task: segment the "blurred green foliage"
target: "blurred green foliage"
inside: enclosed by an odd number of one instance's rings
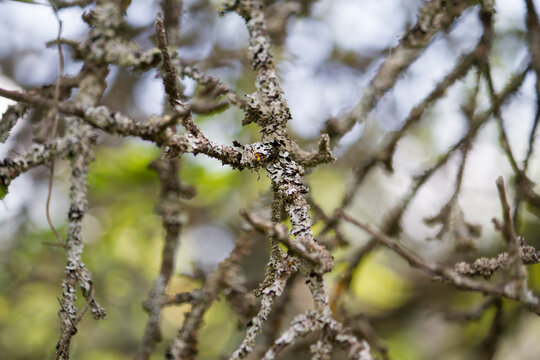
[[[154,211],[160,191],[156,173],[147,166],[160,155],[160,150],[149,143],[129,139],[98,147],[89,172],[89,212],[85,215],[83,261],[93,274],[97,300],[108,310],[107,320],[96,322],[87,315],[78,326],[79,334],[73,338],[72,359],[101,360],[131,359],[145,328],[147,315],[141,307],[159,270],[163,239],[161,219]],[[352,272],[351,287],[344,295],[343,307],[352,314],[367,316],[389,350],[390,360],[453,360],[470,358],[469,350],[479,346],[489,333],[496,310],[491,308],[477,320],[465,324],[444,318],[444,313],[450,310],[466,312],[486,300],[482,295],[456,291],[441,284],[433,284],[429,276],[412,269],[389,250],[377,249],[362,259]],[[0,269],[0,359],[49,359],[59,335],[58,301],[66,258],[63,248],[43,244],[57,242],[48,227],[30,222],[29,214],[22,214],[21,224],[14,237],[3,244]],[[183,204],[189,214],[184,233],[198,226],[211,223],[230,229],[236,235],[242,227],[238,211],[242,208],[268,209],[271,202],[269,194],[271,185],[264,171],[236,171],[204,156],[187,155],[182,158],[180,176],[182,183],[196,188],[196,196]],[[352,146],[340,158],[340,163],[323,165],[308,170],[305,179],[312,198],[327,215],[332,215],[351,184],[351,172],[372,149]],[[200,332],[199,360],[217,359],[233,351],[243,336],[243,328],[225,300],[215,301],[204,317],[205,323]],[[400,201],[398,180],[377,168],[367,177],[350,209],[363,218],[377,222],[385,216],[387,210]],[[435,150],[438,146],[433,124],[438,115],[436,108],[427,110],[418,126],[414,126],[400,143],[401,151],[407,145],[414,150],[395,155],[417,171],[424,165],[430,166],[445,155]],[[233,138],[247,144],[260,139],[259,127],[252,125],[241,127],[241,111],[229,109],[194,118],[204,131],[228,139],[219,143],[231,143]],[[336,267],[325,277],[331,290],[343,275],[357,246],[368,236],[356,229],[354,233],[343,231],[354,246],[335,250]],[[162,359],[165,348],[175,336],[190,305],[164,308],[162,326],[164,339],[151,359]],[[252,289],[260,282],[267,254],[265,239],[255,239],[254,250],[244,265]],[[202,284],[195,260],[186,274],[176,271],[167,289],[170,294],[198,289]],[[536,240],[540,227],[538,220],[524,211],[521,233],[534,246],[540,245]],[[241,76],[233,80],[239,93],[254,92],[254,72],[244,70]],[[306,302],[295,291],[287,311],[289,318],[312,306],[308,296]],[[540,293],[540,265],[528,267],[531,289]],[[501,238],[492,239],[487,256],[503,250]],[[503,309],[512,315],[521,309],[514,301],[503,301]],[[370,137],[368,127],[362,141],[368,143],[378,136],[374,126]],[[324,225],[322,221],[312,227],[317,238]],[[0,184],[0,199],[5,197],[8,189]],[[491,63],[498,65],[502,60],[494,56]],[[506,323],[517,328],[517,318]],[[78,299],[79,308],[85,307],[84,299]],[[66,227],[59,227],[59,233],[66,234]],[[125,110],[117,103],[110,108]],[[192,254],[185,244],[181,251]],[[221,6],[221,1],[212,1],[215,7]],[[56,180],[65,186],[67,178]],[[284,55],[277,49],[276,60]],[[306,292],[303,281],[296,283]]]
[[[159,155],[159,150],[144,143],[129,141],[118,147],[102,147],[97,150],[89,174],[89,210],[83,226],[85,245],[83,260],[93,274],[97,299],[107,310],[107,320],[94,322],[89,315],[78,325],[79,331],[85,336],[74,336],[72,348],[73,359],[131,359],[143,332],[147,317],[141,306],[159,269],[163,236],[160,218],[153,212],[160,191],[157,176],[147,165]],[[33,359],[50,357],[60,332],[58,315],[65,256],[63,248],[43,245],[57,241],[48,229],[25,224],[1,259],[0,284],[2,291],[0,298],[0,346],[3,358],[16,359]],[[192,207],[231,201],[232,191],[248,176],[256,189],[244,186],[244,195],[252,199],[267,180],[256,181],[257,174],[240,174],[225,170],[213,170],[189,159],[182,163],[182,177],[198,190]],[[232,314],[225,301],[215,303],[207,315],[201,338],[201,359],[213,359],[224,350],[231,351],[236,341],[229,341],[234,333],[237,339],[241,335],[231,320]],[[165,309],[164,333],[169,344],[181,323],[184,306],[181,312]],[[177,273],[171,282],[172,293],[192,290],[201,284]],[[59,228],[60,234],[66,234],[66,228]],[[79,299],[80,308],[84,307],[84,299]]]
[[[390,254],[386,251],[378,251],[371,253],[363,259],[355,270],[351,282],[351,289],[357,302],[357,308],[368,314],[374,314],[401,307],[408,299],[411,291],[411,285],[406,278],[388,266],[389,260],[394,258],[394,254]]]
[[[73,359],[130,359],[144,331],[147,315],[141,306],[159,269],[163,236],[160,217],[153,212],[160,192],[156,174],[147,167],[159,154],[159,149],[142,142],[127,141],[118,146],[97,148],[89,175],[89,210],[84,223],[85,250],[83,260],[94,276],[97,300],[107,309],[108,317],[105,321],[94,322],[88,315],[79,325],[79,332],[85,336],[74,336],[72,349]],[[0,259],[0,347],[6,359],[32,359],[50,357],[59,335],[58,302],[65,263],[65,252],[59,247],[43,245],[56,241],[50,230],[31,223],[25,223]],[[415,304],[421,291],[408,272],[401,271],[408,266],[388,250],[380,249],[365,257],[354,270],[345,308],[374,317],[381,336],[390,350],[390,358],[408,360],[429,359],[430,350],[420,341],[427,330],[413,322],[404,328],[398,325],[410,320],[422,303]],[[192,155],[182,161],[180,178],[182,182],[195,188],[198,194],[186,204],[193,216],[188,221],[186,228],[213,220],[234,230],[240,220],[236,209],[255,205],[268,206],[269,201],[264,195],[270,184],[265,175],[250,171],[236,172],[217,163],[202,161]],[[200,359],[215,359],[232,352],[244,334],[227,302],[223,299],[214,303],[205,317],[205,324],[200,333]],[[445,320],[447,334],[440,346],[448,352],[443,359],[462,359],[468,348],[475,348],[488,334],[495,312],[491,308],[479,320],[465,325]],[[312,195],[326,213],[331,214],[338,205],[346,186],[345,170],[336,165],[326,165],[318,168],[308,175]],[[165,308],[162,326],[164,338],[153,358],[161,358],[166,345],[172,341],[190,305]],[[483,301],[481,295],[464,292],[448,292],[440,295],[437,304],[447,309],[467,311]],[[193,290],[201,286],[200,279],[177,272],[172,279],[167,292],[174,293]],[[348,263],[348,250],[341,249],[333,254],[338,261],[334,271],[326,277],[331,288],[340,277]],[[540,265],[529,267],[531,289],[540,290]],[[521,225],[526,231],[534,233],[537,226],[536,220],[531,218]],[[262,271],[264,260],[251,260],[251,267],[246,272]],[[515,308],[515,303],[504,301],[505,310]],[[429,282],[428,277],[415,270],[410,271]],[[79,298],[78,307],[84,307],[84,300]],[[320,223],[314,226],[315,235],[320,229]],[[67,229],[60,227],[59,232],[64,235]]]
[[[2,184],[0,184],[0,200],[4,198],[7,194],[8,190],[7,187]]]

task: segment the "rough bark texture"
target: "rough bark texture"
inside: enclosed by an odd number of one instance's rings
[[[20,91],[0,90],[0,96],[16,101],[2,116],[0,123],[0,144],[12,138],[13,128],[30,114],[49,129],[42,111],[60,115],[63,131],[48,141],[34,141],[23,154],[11,154],[0,160],[0,198],[5,196],[14,180],[34,168],[69,159],[69,210],[67,214],[67,236],[59,242],[67,257],[59,300],[60,333],[52,358],[69,360],[77,327],[88,309],[95,320],[106,318],[106,310],[98,303],[100,288],[84,261],[82,223],[88,212],[88,174],[100,133],[116,139],[129,137],[150,142],[160,149],[160,156],[150,164],[162,188],[154,206],[164,232],[159,270],[144,302],[148,317],[138,348],[131,355],[138,360],[150,359],[161,341],[163,309],[167,306],[186,304],[190,305],[173,339],[166,339],[165,359],[195,359],[199,351],[199,340],[209,308],[222,297],[241,323],[241,340],[223,357],[233,360],[261,358],[267,360],[302,349],[309,350],[312,359],[346,358],[360,360],[389,359],[389,349],[383,344],[370,320],[346,303],[356,272],[368,255],[384,247],[408,264],[449,289],[478,293],[489,298],[466,313],[452,317],[472,322],[494,308],[494,316],[487,335],[475,349],[478,358],[494,359],[510,311],[503,300],[512,300],[529,314],[540,315],[540,299],[531,283],[528,266],[540,263],[540,255],[531,240],[521,236],[520,211],[525,203],[538,213],[540,202],[529,168],[540,111],[540,27],[534,1],[525,0],[528,63],[506,79],[500,91],[495,84],[491,55],[497,36],[494,25],[495,3],[488,0],[430,0],[420,5],[415,23],[401,37],[399,43],[389,50],[354,106],[337,117],[327,119],[319,139],[312,141],[312,151],[303,150],[306,142],[296,138],[287,127],[292,118],[273,55],[286,38],[287,20],[295,16],[307,16],[313,1],[225,0],[221,13],[239,15],[245,23],[249,39],[247,49],[223,55],[216,47],[213,62],[227,55],[252,68],[252,93],[243,95],[223,79],[205,72],[205,63],[194,64],[182,58],[177,50],[182,46],[184,1],[162,0],[160,4],[163,14],[156,15],[154,46],[145,50],[134,40],[139,29],[130,28],[123,19],[132,1],[101,0],[97,1],[52,2],[57,12],[72,6],[89,6],[83,17],[89,29],[84,41],[55,40],[71,48],[74,58],[84,63],[79,73],[71,78],[59,75],[54,97],[50,86]],[[254,171],[269,178],[271,199],[261,209],[226,209],[236,214],[237,247],[213,270],[194,275],[200,287],[190,292],[169,294],[184,228],[201,218],[189,201],[197,192],[185,183],[181,169],[187,154],[208,156],[237,171]],[[469,160],[482,128],[493,122],[499,134],[501,152],[509,163],[514,178],[506,183],[501,176],[491,186],[496,186],[502,211],[501,220],[493,219],[494,227],[505,245],[497,254],[472,253],[465,261],[452,253],[439,262],[426,251],[416,251],[401,230],[402,220],[423,187],[442,169],[458,159],[452,194],[435,215],[425,216],[425,224],[439,227],[435,237],[421,240],[451,239],[457,250],[475,251],[481,227],[469,221],[459,201]],[[315,167],[347,158],[334,155],[339,141],[361,122],[367,135],[370,114],[437,37],[449,31],[466,12],[475,13],[483,32],[476,42],[411,110],[399,127],[370,148],[361,148],[368,135],[361,136],[348,155],[354,157],[351,181],[333,212],[327,213],[310,192],[308,175]],[[362,187],[378,168],[388,174],[394,173],[399,146],[455,84],[465,81],[470,74],[475,76],[474,86],[461,108],[466,128],[455,143],[411,179],[409,186],[383,220],[369,221],[372,204],[363,204],[365,210],[355,213],[353,204]],[[105,105],[102,100],[107,88],[106,78],[113,66],[141,74],[154,69],[161,79],[167,100],[162,114],[139,120]],[[503,107],[520,89],[528,73],[536,74],[537,106],[524,160],[517,160],[508,135]],[[261,139],[242,144],[240,138],[224,145],[211,139],[198,115],[215,116],[228,107],[236,107],[242,115],[237,125],[257,127]],[[255,285],[247,280],[243,262],[259,236],[270,242],[264,278]],[[309,294],[309,308],[293,315],[285,313],[299,287]],[[186,96],[182,79],[191,78],[198,86],[195,94]],[[361,246],[350,238],[350,229],[370,238]],[[486,106],[479,105],[483,93]],[[201,7],[211,6],[203,0]]]

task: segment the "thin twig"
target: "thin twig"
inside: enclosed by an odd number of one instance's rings
[[[341,211],[340,216],[347,221],[359,227],[370,234],[383,245],[391,249],[407,261],[412,266],[420,270],[433,276],[440,277],[460,289],[478,292],[488,295],[503,297],[521,302],[527,309],[537,314],[540,314],[540,299],[530,292],[524,294],[513,286],[494,285],[474,280],[463,276],[451,268],[442,264],[424,259],[411,251],[404,246],[373,227],[357,220],[342,212]]]
[[[58,74],[54,94],[54,101],[57,105],[61,97],[60,96],[61,83],[64,70],[64,61],[62,48],[60,40],[62,29],[62,22],[58,16],[57,9],[51,1],[50,3],[58,23],[57,45],[59,64]],[[66,249],[66,244],[53,225],[50,215],[50,206],[54,181],[55,163],[54,158],[50,164],[50,170],[46,203],[46,216],[49,226],[61,245]],[[52,143],[56,140],[59,116],[57,107],[53,107],[51,110],[54,123],[53,124],[50,142]]]

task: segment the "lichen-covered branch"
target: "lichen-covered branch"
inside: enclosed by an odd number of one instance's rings
[[[395,349],[385,336],[402,335],[392,328],[425,313],[431,287],[424,279],[439,281],[445,298],[454,300],[456,290],[475,292],[486,297],[453,318],[468,322],[489,317],[489,327],[467,349],[486,359],[495,357],[508,325],[519,335],[523,324],[509,323],[510,311],[540,314],[540,301],[527,265],[540,264],[540,253],[520,236],[522,221],[527,238],[534,236],[534,223],[518,209],[540,210],[540,196],[535,190],[535,177],[530,167],[537,153],[535,138],[540,120],[540,80],[536,79],[536,115],[524,141],[524,160],[519,146],[513,143],[514,125],[502,106],[518,91],[531,70],[540,75],[540,24],[534,0],[525,0],[526,44],[517,41],[513,50],[529,51],[528,63],[499,88],[500,74],[509,70],[508,59],[499,52],[514,31],[494,26],[494,0],[427,0],[418,5],[417,20],[391,49],[385,44],[357,52],[326,34],[339,20],[325,13],[311,21],[320,8],[310,8],[314,0],[226,0],[223,11],[236,13],[216,21],[215,1],[160,0],[161,12],[152,24],[136,26],[131,19],[130,0],[50,1],[55,11],[75,6],[86,7],[82,18],[89,28],[83,40],[57,38],[46,44],[56,46],[60,55],[64,49],[82,66],[78,74],[68,78],[60,70],[54,83],[19,91],[0,89],[0,96],[14,100],[0,120],[0,142],[16,146],[0,163],[0,198],[5,197],[11,181],[39,166],[69,159],[69,208],[66,234],[59,230],[60,252],[67,257],[59,300],[60,331],[53,358],[66,360],[76,355],[72,342],[87,311],[97,319],[105,317],[100,289],[85,263],[90,263],[83,251],[83,221],[88,211],[88,170],[96,147],[129,138],[148,142],[159,148],[159,160],[152,162],[162,189],[155,206],[164,232],[160,269],[143,304],[148,315],[138,348],[130,347],[135,360],[149,360],[160,342],[164,307],[185,304],[188,309],[174,337],[163,344],[167,360],[195,359],[204,340],[205,316],[216,300],[226,301],[232,321],[236,321],[244,337],[219,349],[232,360],[258,358],[270,360],[300,351],[315,360],[339,357],[359,360],[388,359]],[[288,60],[304,47],[294,41],[313,35],[315,41],[326,42],[307,70],[328,86],[334,80],[333,71],[369,72],[368,67],[379,66],[351,111],[327,121],[319,139],[296,137],[287,129],[293,116],[279,76],[281,66],[303,66],[302,61]],[[506,247],[493,257],[481,257],[472,240],[480,235],[479,227],[467,222],[462,190],[468,190],[469,172],[484,150],[480,146],[489,136],[487,124],[497,125],[501,141],[498,145],[509,162],[514,176],[506,187],[501,177],[496,183],[503,214],[493,221]],[[459,22],[460,29],[436,44],[452,51],[456,42],[468,47],[423,99],[413,106],[397,131],[380,131],[375,123],[367,123],[360,138],[351,147],[344,138],[356,124],[365,120],[417,59],[421,63],[435,38]],[[211,272],[197,272],[192,281],[200,281],[200,288],[171,293],[180,234],[184,227],[203,225],[215,220],[235,234],[238,243],[232,253]],[[398,275],[412,290],[385,307],[363,299],[357,307],[357,290],[364,291],[362,275],[378,282],[378,273],[361,274],[363,259],[384,247],[428,276]],[[427,248],[414,252],[399,240],[418,202],[426,201],[425,194],[444,180],[453,185],[447,202],[421,216],[426,224],[441,226],[437,238],[454,240],[457,250],[470,250],[465,262],[458,262],[448,247],[433,261]],[[410,148],[427,150],[431,138],[421,122],[431,110],[436,118],[448,92],[452,102],[459,82],[468,90],[456,115],[464,115],[463,130],[441,153],[425,155],[426,164],[414,164],[414,170],[395,161],[409,161]],[[271,183],[266,192],[252,186],[234,200],[228,193],[213,204],[211,191],[193,202],[179,201],[194,196],[196,188],[243,186],[250,176],[220,177],[199,168],[199,157],[188,156],[202,154],[238,172],[246,169],[261,175],[265,171]],[[162,115],[142,116],[143,103],[130,104],[133,83],[140,84],[155,72],[162,80],[166,100]],[[220,41],[240,18],[246,23],[248,48],[243,50],[241,35],[233,45]],[[321,95],[324,104],[307,104],[315,111],[347,101],[339,92]],[[460,31],[469,26],[467,13],[478,14],[481,31]],[[368,233],[367,241],[359,243],[345,220]],[[362,214],[383,212],[373,225],[356,220]],[[246,258],[256,240],[265,260]],[[385,176],[399,188],[393,195],[383,194]],[[19,64],[8,57],[5,70],[15,79]],[[197,176],[178,179],[180,163]],[[228,127],[218,137],[227,140],[213,141],[217,124]],[[311,185],[315,192],[331,172],[322,194],[308,194]],[[399,110],[409,101],[405,95],[394,103]],[[358,200],[358,193],[375,200],[380,205]],[[258,201],[245,205],[255,191],[261,191]],[[342,195],[332,188],[338,182],[346,187]],[[293,23],[287,20],[296,14],[307,19]],[[519,101],[531,101],[528,87]],[[262,247],[259,233],[268,241],[268,249]],[[521,305],[508,307],[505,298]],[[340,263],[334,274],[334,255]],[[336,161],[320,171],[312,169]],[[236,111],[218,114],[230,106]],[[353,217],[342,212],[359,210]],[[264,277],[258,273],[266,262]],[[515,194],[512,206],[507,194]],[[248,210],[233,209],[239,203]],[[12,134],[15,125],[23,131]],[[118,68],[118,76],[107,76]],[[287,37],[292,30],[297,40]],[[336,203],[329,196],[340,196]]]
[[[76,325],[81,319],[87,308],[79,313],[75,304],[77,296],[77,287],[80,288],[95,319],[103,319],[106,315],[105,309],[100,306],[95,299],[92,276],[82,260],[83,245],[82,232],[82,221],[87,211],[87,184],[88,164],[93,158],[92,151],[96,141],[97,135],[94,129],[76,118],[70,118],[67,127],[68,135],[77,138],[74,150],[69,153],[71,164],[70,193],[70,206],[68,214],[68,232],[66,242],[67,263],[65,269],[65,277],[62,283],[61,309],[59,313],[61,320],[61,334],[56,346],[55,359],[70,359],[70,345],[72,337],[77,331]],[[107,67],[96,65],[88,57],[81,73],[78,92],[73,101],[76,107],[95,106],[105,90],[106,85],[104,80],[108,72]],[[106,33],[111,23],[95,22],[91,35],[97,38]],[[104,4],[96,6],[97,11],[102,10],[111,4]],[[59,110],[58,102],[54,100],[53,106]],[[113,10],[118,8],[114,6],[108,9]]]
[[[68,154],[71,161],[70,197],[70,206],[68,214],[68,233],[66,242],[67,263],[65,269],[65,277],[62,283],[61,309],[59,313],[61,320],[61,335],[56,347],[55,359],[69,359],[71,338],[77,331],[76,324],[80,321],[85,310],[79,313],[75,304],[78,285],[95,319],[103,319],[106,315],[105,309],[100,306],[95,299],[92,276],[82,260],[83,245],[82,238],[82,221],[87,211],[87,184],[88,164],[93,158],[92,152],[97,136],[94,129],[75,118],[70,118],[68,125],[68,136],[76,137],[75,148]],[[83,68],[84,75],[80,84],[80,90],[74,101],[82,105],[92,105],[100,98],[105,88],[104,79],[107,73],[107,69],[93,69]]]
[[[265,234],[278,240],[288,247],[290,253],[300,258],[309,262],[318,272],[323,273],[330,271],[333,264],[333,259],[329,252],[322,246],[315,242],[306,241],[302,238],[296,238],[294,242],[289,238],[288,229],[284,224],[278,224],[265,221],[251,214],[245,210],[241,210],[240,213],[255,229]]]
[[[92,156],[91,151],[93,141],[87,137],[81,137],[77,145],[78,151],[73,154],[71,160],[72,171],[70,193],[70,202],[68,232],[66,243],[67,261],[65,272],[65,277],[62,283],[61,309],[59,313],[61,320],[61,337],[57,344],[55,359],[70,359],[69,349],[72,336],[77,332],[76,325],[80,320],[84,312],[79,313],[75,305],[78,286],[87,300],[94,318],[99,319],[106,317],[106,311],[95,301],[92,277],[90,272],[82,261],[83,244],[82,239],[82,220],[87,210],[87,201],[86,197],[87,185],[88,162]]]
[[[307,191],[301,180],[304,171],[301,165],[295,162],[290,156],[292,140],[286,134],[286,124],[291,115],[275,72],[273,59],[269,49],[270,41],[261,7],[257,1],[241,0],[229,4],[229,9],[237,11],[246,21],[250,37],[248,49],[257,78],[256,82],[257,92],[251,96],[250,110],[247,117],[263,128],[262,143],[272,143],[272,147],[268,152],[261,151],[263,156],[272,155],[264,166],[274,184],[275,196],[283,200],[285,209],[291,221],[291,235],[295,236],[295,241],[304,243],[304,246],[317,247],[311,229],[311,219],[309,213],[309,206],[303,196]]]
[[[23,104],[17,103],[19,104],[10,105],[6,111],[5,111],[0,120],[0,143],[4,143],[7,139],[11,130],[16,124],[18,120],[24,116],[27,110],[27,106]]]
[[[454,265],[454,270],[464,276],[481,276],[487,279],[499,270],[509,268],[509,256],[507,252],[503,252],[495,257],[491,258],[482,257],[478,258],[471,263],[464,262],[460,262]],[[521,243],[519,250],[521,260],[526,265],[534,265],[540,263],[540,253],[534,247]]]
[[[348,349],[347,354],[349,359],[360,360],[372,360],[369,346],[365,341],[361,342],[345,330],[340,323],[334,320],[328,321],[325,319],[321,319],[320,314],[316,311],[311,311],[304,314],[299,315],[291,322],[290,326],[274,343],[264,355],[263,360],[271,360],[276,358],[278,354],[288,346],[296,342],[298,338],[304,337],[310,333],[321,330],[330,333],[330,336],[335,339],[335,343],[342,345]],[[325,345],[318,343],[310,348],[314,354],[325,352],[321,347]],[[323,359],[316,355],[314,358]]]
[[[530,291],[523,293],[521,286],[517,286],[512,283],[507,283],[503,285],[493,285],[468,278],[463,276],[453,269],[440,263],[426,260],[411,251],[399,243],[378,230],[369,225],[358,221],[343,213],[339,214],[349,222],[359,227],[373,236],[378,242],[394,251],[406,260],[412,266],[433,276],[440,277],[454,286],[460,289],[478,292],[487,295],[503,297],[521,302],[524,307],[537,314],[540,314],[540,299]]]
[[[63,158],[69,153],[73,151],[78,140],[76,137],[69,137],[59,138],[55,142],[48,144],[33,144],[26,153],[10,158],[6,158],[0,161],[0,182],[6,187],[16,178],[21,174],[33,168],[50,163],[51,160],[58,158]]]
[[[187,153],[197,154],[201,153],[220,160],[225,164],[239,169],[262,166],[260,157],[253,154],[258,148],[263,155],[269,156],[273,144],[254,144],[238,152],[234,147],[216,144],[207,138],[200,132],[181,134],[169,127],[177,121],[178,116],[152,116],[144,122],[138,122],[120,113],[110,111],[106,106],[79,106],[67,103],[58,103],[58,109],[65,114],[79,116],[91,125],[112,134],[127,136],[138,136],[143,139],[153,141],[158,145],[164,147],[166,151],[172,154]],[[57,106],[53,101],[36,96],[0,89],[0,96],[18,100],[33,105]],[[197,129],[196,125],[192,122],[193,129]]]
[[[256,316],[251,319],[247,325],[246,334],[242,342],[232,355],[229,360],[238,360],[246,358],[248,354],[252,352],[255,344],[256,337],[260,332],[264,323],[268,318],[273,307],[275,301],[283,292],[288,279],[291,274],[291,270],[286,263],[278,263],[276,269],[270,274],[274,277],[269,281],[269,285],[264,288],[261,292],[260,309]]]

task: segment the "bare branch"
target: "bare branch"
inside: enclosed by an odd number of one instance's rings
[[[182,187],[178,178],[178,169],[179,165],[177,160],[164,160],[158,159],[149,166],[156,171],[160,180],[161,186],[160,200],[156,210],[161,215],[163,227],[166,231],[162,253],[161,266],[159,274],[154,283],[145,304],[145,308],[149,311],[149,316],[141,343],[137,353],[134,359],[141,360],[145,360],[149,359],[156,343],[161,341],[161,336],[159,325],[164,294],[174,269],[176,250],[178,246],[180,233],[183,224],[179,202]]]
[[[203,316],[220,293],[224,289],[223,284],[229,276],[238,276],[238,273],[234,270],[243,256],[247,255],[245,238],[239,238],[235,248],[231,253],[206,279],[198,295],[197,302],[192,306],[191,311],[187,313],[181,328],[178,333],[166,356],[169,359],[180,360],[193,358],[197,353],[197,341],[198,333],[203,323]]]
[[[519,301],[529,310],[540,315],[540,302],[536,296],[530,291],[523,295],[520,289],[509,283],[502,286],[495,286],[464,277],[454,270],[442,264],[423,259],[383,233],[366,224],[360,222],[343,213],[339,215],[352,224],[356,225],[370,234],[383,245],[393,250],[406,260],[410,265],[431,275],[443,278],[454,286],[460,289],[479,292],[488,295],[497,296]]]
[[[428,44],[436,33],[449,27],[454,22],[455,18],[459,17],[466,8],[470,6],[470,2],[462,0],[450,4],[443,0],[427,0],[419,12],[417,22],[403,37],[400,42],[389,54],[368,86],[364,91],[361,101],[349,112],[343,115],[338,119],[334,119],[328,122],[326,130],[332,139],[341,137],[350,130],[356,122],[363,122],[371,110],[375,107],[377,100],[393,87],[399,77],[426,48]]]

